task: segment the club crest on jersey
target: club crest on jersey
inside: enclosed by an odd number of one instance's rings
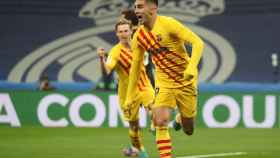
[[[157,35],[156,36],[156,40],[159,42],[163,41],[162,40],[162,36],[159,34]]]

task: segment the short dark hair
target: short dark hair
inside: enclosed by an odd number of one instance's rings
[[[138,24],[138,20],[137,16],[134,11],[135,10],[129,9],[125,9],[127,10],[124,10],[120,13],[124,16],[122,17],[130,21],[131,21],[131,22],[133,26],[137,26]]]
[[[158,5],[158,0],[146,0],[147,3],[152,3],[156,5],[157,7]]]
[[[130,29],[132,29],[132,25],[131,21],[126,20],[126,19],[123,18],[119,20],[115,25],[115,31],[117,31],[119,25],[125,25],[125,24],[129,25]]]

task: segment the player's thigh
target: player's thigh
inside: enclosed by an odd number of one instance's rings
[[[139,97],[140,101],[138,102],[142,102],[141,103],[146,109],[150,109],[152,107],[150,107],[154,101],[155,97],[155,93],[153,89],[151,88],[152,89],[148,89],[144,91],[140,92],[139,93],[140,96]]]
[[[175,94],[172,89],[164,88],[158,88],[160,89],[156,89],[155,101],[152,110],[153,108],[153,120],[156,126],[165,126],[169,122],[171,110],[176,108],[176,103]]]
[[[167,107],[173,109],[177,108],[176,107],[176,101],[175,94],[172,89],[168,88],[156,88],[155,91],[155,99],[153,107],[153,109],[156,108],[163,107]]]
[[[141,100],[138,98],[131,106],[129,110],[129,114],[126,112],[124,111],[127,110],[124,106],[121,106],[122,111],[124,115],[124,120],[131,122],[134,122],[139,120],[139,111],[141,104]]]
[[[181,120],[183,128],[183,131],[188,135],[192,135],[194,130],[194,123],[197,112],[197,95],[193,95],[187,91],[179,90],[177,94],[177,99],[178,109],[181,115]]]
[[[193,94],[191,94],[182,90],[178,90],[176,94],[176,98],[178,109],[182,117],[187,118],[194,118],[196,116],[197,112],[197,95]]]

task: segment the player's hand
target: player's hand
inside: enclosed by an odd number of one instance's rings
[[[98,49],[97,47],[97,52],[99,56],[99,57],[104,58],[105,56],[105,49],[101,47],[99,47]]]

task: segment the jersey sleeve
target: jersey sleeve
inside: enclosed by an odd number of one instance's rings
[[[116,49],[114,48],[113,47],[109,53],[108,57],[106,61],[106,66],[112,71],[115,67],[118,61],[118,53]]]
[[[131,67],[130,71],[129,82],[128,86],[127,91],[126,103],[131,103],[135,97],[136,94],[135,93],[136,91],[135,90],[137,87],[138,80],[140,76],[141,68],[142,63],[143,65],[144,53],[145,52],[144,49],[138,44],[137,39],[137,34],[136,32],[132,40],[131,45],[132,50],[133,54],[132,64]]]
[[[188,65],[186,70],[188,74],[192,74],[192,75],[196,74],[197,67],[201,58],[203,50],[204,44],[200,37],[193,32],[187,27],[182,24],[178,21],[173,18],[170,18],[170,26],[166,27],[169,28],[170,28],[170,33],[176,36],[180,39],[187,43],[191,44],[192,48],[191,59]]]

